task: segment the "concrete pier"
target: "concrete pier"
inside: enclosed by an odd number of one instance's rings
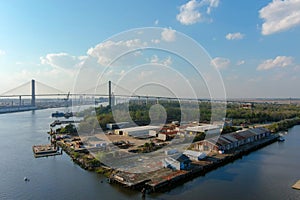
[[[61,155],[61,152],[59,152],[59,149],[56,145],[56,147],[50,144],[45,144],[47,145],[35,145],[32,147],[34,154],[34,155],[36,158],[41,157],[53,156],[57,155]]]

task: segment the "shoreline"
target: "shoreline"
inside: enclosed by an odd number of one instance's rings
[[[215,160],[210,163],[202,165],[200,163],[201,167],[198,170],[190,171],[189,172],[178,179],[173,181],[162,183],[161,185],[157,185],[153,187],[152,187],[150,192],[162,192],[167,191],[185,183],[199,177],[204,176],[208,173],[212,171],[235,161],[255,151],[265,147],[273,143],[277,142],[279,135],[275,134],[271,135],[263,141],[258,142],[255,144],[247,145],[247,147],[244,147],[236,152],[232,154],[224,154],[224,157]],[[167,184],[168,187],[164,188]],[[211,159],[213,156],[209,158]]]
[[[145,176],[146,178],[142,178],[138,183],[133,185],[129,185],[119,179],[116,175],[120,172],[104,165],[98,160],[93,157],[87,150],[82,150],[76,151],[59,141],[56,144],[62,148],[64,152],[68,154],[74,163],[78,164],[81,168],[101,174],[107,177],[108,182],[112,184],[117,184],[125,188],[132,189],[138,191],[144,190],[148,193],[152,193],[168,191],[176,187],[194,179],[198,177],[203,176],[207,173],[243,157],[250,153],[276,142],[280,135],[276,134],[272,134],[266,138],[246,145],[234,150],[230,153],[224,154],[218,154],[216,153],[208,155],[206,158],[200,161],[196,161],[192,162],[192,168],[189,170],[179,170],[173,171],[170,169],[163,168],[159,179],[151,179],[145,174],[139,174],[136,176]],[[148,174],[159,173],[160,170],[152,172]],[[130,173],[125,173],[125,175],[130,175]],[[166,173],[167,175],[163,174]]]

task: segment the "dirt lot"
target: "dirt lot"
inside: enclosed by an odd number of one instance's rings
[[[125,141],[125,142],[129,141],[133,146],[134,147],[138,146],[143,145],[148,142],[149,144],[150,140],[151,139],[136,139],[132,137],[128,136],[116,135],[113,134],[113,135],[98,133],[100,134],[96,134],[92,137],[96,138],[95,137],[99,139],[99,141],[90,141],[91,144],[95,143],[95,144],[100,142],[100,141],[104,142],[105,140],[107,143],[111,143],[119,141]],[[87,137],[82,137],[82,139],[85,139],[89,137]]]

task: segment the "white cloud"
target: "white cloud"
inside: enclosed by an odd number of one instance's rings
[[[219,2],[221,1],[218,0],[209,0],[205,1],[202,2],[208,2],[209,4],[209,6],[207,8],[207,14],[211,14],[212,7],[213,8],[215,8],[219,6]]]
[[[5,51],[0,49],[0,56],[2,56],[6,55],[6,52]]]
[[[49,65],[56,68],[63,69],[74,69],[84,57],[80,57],[78,58],[74,56],[72,56],[66,53],[51,53],[53,54],[48,54],[45,56],[44,57],[40,57],[41,64],[45,65]]]
[[[164,59],[160,59],[157,55],[153,55],[150,60],[151,63],[161,64],[165,66],[169,66],[172,65],[173,62],[172,61],[171,57],[169,56]]]
[[[283,68],[294,65],[293,60],[294,60],[293,57],[281,56],[277,56],[277,57],[273,59],[269,59],[262,62],[257,68],[257,70],[269,70],[277,67],[282,68]]]
[[[159,59],[157,55],[153,55],[150,60],[151,63],[158,63]]]
[[[134,51],[134,50],[145,47],[147,44],[140,41],[142,40],[138,39],[131,39],[133,40],[128,40],[115,42],[110,40],[99,44],[94,47],[95,48],[90,48],[87,52],[88,55],[97,58],[99,64],[106,66],[112,62],[120,56],[126,52]]]
[[[211,13],[212,8],[214,8],[218,7],[219,3],[219,0],[201,0],[199,1],[195,0],[191,0],[188,2],[180,6],[180,12],[176,17],[179,22],[184,25],[191,25],[201,21],[205,21],[206,17],[206,15],[210,15]]]
[[[157,25],[159,24],[159,20],[158,19],[154,21],[154,24]]]
[[[200,21],[201,19],[201,13],[196,9],[199,7],[199,3],[195,0],[192,0],[188,2],[180,7],[180,12],[177,16],[177,20],[182,24],[186,25],[190,25]]]
[[[238,66],[246,64],[245,63],[245,61],[243,60],[239,60],[237,63]]]
[[[164,28],[164,29],[161,34],[161,39],[167,42],[172,42],[176,40],[176,31],[170,28]]]
[[[155,44],[159,44],[160,42],[160,40],[158,39],[152,39],[151,42]]]
[[[226,35],[226,39],[229,40],[238,40],[243,39],[245,35],[239,32],[235,32],[237,33],[229,33]]]
[[[164,60],[163,61],[163,65],[169,66],[172,65],[173,61],[172,63],[172,60],[170,56],[168,57]]]
[[[273,0],[273,1],[259,11],[259,17],[265,21],[262,25],[262,34],[264,35],[268,35],[288,30],[299,25],[300,25],[300,0]]]
[[[227,58],[217,57],[213,59],[212,58],[211,65],[212,65],[216,67],[218,69],[226,69],[231,63],[231,61]]]

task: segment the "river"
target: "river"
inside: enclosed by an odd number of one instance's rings
[[[142,199],[140,193],[122,188],[116,185],[111,185],[106,182],[104,177],[95,173],[86,171],[82,169],[71,161],[67,155],[35,159],[32,152],[32,145],[48,143],[48,140],[46,132],[49,131],[49,124],[54,120],[49,116],[58,109],[47,109],[34,111],[5,114],[0,114],[0,145],[1,149],[0,154],[1,161],[0,166],[0,199],[20,199],[24,200],[41,199],[129,199]],[[151,194],[146,196],[146,199],[237,199],[300,199],[300,191],[294,190],[290,187],[300,178],[300,125],[290,129],[285,137],[286,141],[282,143],[275,143],[248,155],[236,161],[209,173],[202,177],[196,178],[168,192],[161,194]],[[28,177],[31,181],[25,182],[24,177]]]

